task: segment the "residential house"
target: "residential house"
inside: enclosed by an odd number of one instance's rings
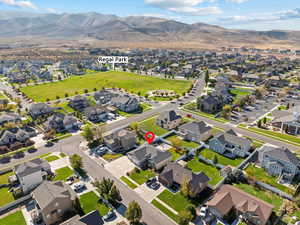
[[[179,130],[181,136],[186,140],[194,142],[200,143],[209,139],[212,135],[212,127],[208,126],[205,122],[201,121],[200,122],[196,121],[192,121],[194,122],[191,122],[181,125],[178,130]]]
[[[281,131],[284,131],[289,134],[296,135],[300,134],[300,105],[295,106],[287,110],[283,110],[275,111],[273,114],[274,118],[271,123],[272,123],[272,126],[276,127],[281,129]]]
[[[61,181],[54,182],[48,181],[43,181],[43,183],[38,186],[32,193],[32,196],[35,202],[35,214],[37,218],[42,218],[45,224],[48,225],[57,224],[63,221],[65,215],[73,211],[74,202],[76,198],[76,193],[72,190],[70,186],[66,184]]]
[[[104,122],[108,119],[109,115],[109,111],[104,107],[98,106],[91,106],[86,108],[85,107],[84,113],[85,117],[92,122],[96,123],[100,122]]]
[[[273,176],[279,176],[279,179],[285,182],[292,182],[295,177],[299,174],[300,174],[300,161],[298,157],[288,149],[283,147],[281,148],[271,146],[267,145],[263,145],[259,150],[259,163],[261,167],[265,169],[268,173],[269,174]]]
[[[171,111],[167,111],[163,112],[157,117],[156,122],[157,125],[165,129],[170,130],[174,129],[178,126],[179,126],[182,120],[182,117],[175,112],[174,110],[169,110]]]
[[[44,103],[35,103],[37,104],[32,104],[29,108],[29,112],[32,117],[35,118],[40,117],[38,116],[48,115],[53,112],[53,108],[52,108],[46,104]]]
[[[224,105],[224,101],[223,96],[217,93],[212,93],[205,96],[201,97],[201,99],[197,101],[197,108],[204,112],[213,114],[219,112],[222,108]]]
[[[14,113],[7,113],[0,115],[0,125],[4,125],[6,123],[17,123],[21,122],[21,118],[18,114]]]
[[[60,133],[66,131],[71,131],[78,130],[80,126],[80,124],[78,120],[73,116],[69,115],[66,115],[62,113],[55,113],[47,119],[45,123],[43,124],[45,131],[55,130],[56,132]]]
[[[96,101],[98,105],[104,105],[110,102],[113,97],[116,97],[116,94],[113,94],[112,92],[104,90],[101,90],[99,91],[94,94],[94,98]]]
[[[161,169],[162,168],[170,162],[172,158],[172,154],[167,151],[162,151],[153,146],[148,144],[144,144],[135,150],[128,153],[127,155],[128,157],[134,164],[143,169],[149,168],[153,168],[157,170]]]
[[[240,217],[245,220],[247,224],[260,225],[271,225],[269,221],[271,215],[273,210],[274,206],[239,189],[231,185],[222,185],[220,189],[216,192],[212,199],[206,203],[210,212],[218,218],[223,219],[232,215],[236,218]]]
[[[79,95],[76,96],[72,99],[70,100],[68,105],[72,108],[78,111],[83,112],[85,108],[89,107],[90,106],[90,102],[89,101],[86,97]]]
[[[136,134],[134,131],[130,131],[126,129],[121,129],[109,135],[104,137],[104,142],[107,147],[109,147],[109,149],[115,152],[122,152],[127,151],[135,147],[136,145]]]
[[[180,187],[184,182],[188,182],[190,186],[191,196],[195,197],[201,193],[207,186],[210,179],[211,178],[208,178],[204,172],[201,172],[197,174],[193,173],[192,171],[181,166],[177,163],[169,163],[164,169],[158,178],[159,182],[169,188],[174,187]]]
[[[209,142],[209,148],[214,151],[230,158],[241,157],[246,157],[249,153],[250,148],[251,150],[251,142],[249,139],[238,136],[233,130],[229,130],[225,132],[221,132],[215,135]]]
[[[25,127],[21,128],[16,127],[16,128],[9,129],[0,131],[0,147],[3,146],[5,146],[11,149],[16,149],[20,147],[29,146],[33,144],[35,144],[29,139],[32,137],[36,135],[36,133],[34,129],[29,127]]]
[[[98,210],[95,210],[81,217],[78,215],[77,215],[62,223],[59,225],[103,225],[104,223],[104,221],[102,219],[101,215],[100,215]]]
[[[15,189],[14,193],[21,191],[22,194],[27,194],[29,193],[39,185],[40,185],[47,176],[48,175],[52,174],[50,165],[47,161],[43,159],[38,158],[33,160],[32,160],[18,165],[14,167],[14,172],[19,184],[20,185],[18,189]]]
[[[114,97],[111,99],[111,105],[115,106],[116,107],[120,110],[128,113],[138,111],[140,108],[138,100],[136,98],[126,95],[122,96]]]

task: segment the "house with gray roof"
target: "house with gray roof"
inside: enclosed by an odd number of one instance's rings
[[[107,108],[100,106],[91,106],[84,109],[84,114],[86,118],[90,121],[94,123],[103,122],[104,122],[108,119],[109,115],[109,110]]]
[[[105,90],[101,90],[99,91],[94,94],[94,98],[96,101],[98,105],[104,105],[110,102],[112,98],[117,96],[117,95],[112,93],[112,92]]]
[[[278,176],[280,180],[287,182],[292,182],[296,176],[300,173],[300,161],[298,157],[288,149],[283,147],[280,148],[267,145],[263,145],[259,150],[259,155],[258,160],[261,167],[265,169],[268,173],[269,174],[273,176]]]
[[[124,95],[124,96],[113,97],[111,100],[110,104],[114,106],[120,110],[128,113],[137,111],[140,109],[139,102],[137,99],[128,95]]]
[[[66,184],[61,181],[51,182],[53,181],[43,181],[43,183],[38,186],[32,193],[32,196],[35,202],[35,212],[36,218],[33,219],[37,221],[40,217],[46,225],[58,224],[63,221],[67,213],[74,211],[74,204],[76,197],[76,193],[72,190],[70,186]]]
[[[59,225],[103,225],[104,223],[104,221],[102,219],[101,215],[100,215],[98,210],[95,210],[81,217],[78,215],[77,215],[62,223]]]
[[[157,118],[156,120],[156,124],[161,127],[165,129],[170,130],[174,129],[178,126],[179,126],[182,120],[182,117],[179,115],[173,110],[169,110],[169,111],[162,112]]]
[[[233,130],[229,130],[225,132],[221,132],[215,135],[209,142],[209,148],[214,151],[230,158],[241,157],[245,157],[248,155],[251,148],[251,142],[249,139],[242,137],[238,136]]]
[[[179,131],[181,136],[186,140],[189,141],[200,143],[209,139],[212,135],[212,127],[211,127],[204,122],[202,121],[194,121],[181,125],[178,129]]]
[[[3,113],[5,114],[0,115],[0,125],[2,125],[6,123],[17,123],[21,122],[21,118],[20,115],[19,115],[15,113]]]
[[[20,192],[23,194],[27,194],[29,193],[42,183],[44,179],[46,179],[47,175],[53,174],[52,173],[50,165],[47,161],[43,159],[38,158],[33,160],[32,160],[18,165],[14,167],[14,172],[19,184],[19,188],[14,190],[14,192]]]
[[[166,151],[162,151],[153,146],[149,144],[144,144],[138,148],[133,151],[127,153],[128,158],[137,166],[142,169],[151,168],[158,170],[162,168],[170,162],[172,158],[172,154],[170,152]]]
[[[45,123],[43,124],[45,131],[55,130],[57,132],[71,131],[78,130],[80,126],[80,124],[78,120],[73,116],[69,115],[66,115],[62,113],[54,113],[52,116],[48,117]]]
[[[215,92],[210,94],[209,94],[198,99],[197,104],[197,108],[204,112],[213,114],[218,112],[221,110],[225,103],[223,98],[221,94]]]
[[[136,146],[136,133],[133,131],[131,131],[126,129],[122,129],[104,137],[104,142],[107,147],[111,150],[115,152],[125,152],[132,149]]]
[[[44,103],[35,103],[37,104],[32,104],[29,108],[29,113],[33,118],[37,118],[37,117],[45,115],[49,115],[54,109],[48,105]]]
[[[275,111],[273,114],[274,118],[271,123],[272,123],[272,126],[276,127],[281,129],[281,131],[284,131],[289,134],[296,135],[300,134],[300,105],[296,105],[298,106],[293,107],[288,110],[283,110]]]
[[[85,108],[89,107],[90,106],[90,102],[89,101],[85,96],[78,95],[76,96],[72,99],[69,101],[68,105],[75,110],[80,111],[78,112],[83,112]]]
[[[210,179],[204,172],[201,172],[197,174],[194,173],[190,170],[183,167],[177,163],[169,163],[164,169],[158,178],[159,182],[161,183],[168,188],[181,186],[186,180],[189,184],[191,189],[190,192],[191,197],[195,197],[199,195],[207,186]]]
[[[22,128],[16,127],[14,128],[8,129],[0,131],[0,147],[3,146],[5,146],[9,148],[16,149],[19,147],[28,146],[34,143],[29,139],[32,137],[36,135],[36,133],[34,129],[29,127],[24,127]]]

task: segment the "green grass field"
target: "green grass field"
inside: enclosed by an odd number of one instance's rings
[[[188,162],[187,167],[193,171],[195,173],[203,172],[211,179],[208,183],[211,185],[215,185],[222,180],[222,178],[218,169],[217,169],[213,166],[200,161],[198,159],[194,158],[194,159]]]
[[[178,212],[182,211],[186,209],[188,205],[192,205],[193,203],[187,198],[182,195],[180,191],[174,194],[167,190],[165,190],[156,197]]]
[[[148,91],[164,89],[172,90],[181,95],[189,89],[192,83],[191,81],[187,81],[166,79],[148,76],[143,76],[130,73],[114,71],[110,71],[108,72],[101,72],[89,73],[85,75],[81,76],[73,76],[69,78],[62,81],[37,85],[25,87],[21,87],[21,91],[36,102],[45,102],[48,97],[51,100],[55,100],[57,95],[62,99],[67,92],[69,96],[75,95],[75,92],[83,93],[86,88],[90,93],[95,88],[100,89],[103,87],[112,87],[123,88],[131,92],[136,93],[140,92],[144,96]]]
[[[137,187],[137,185],[135,184],[127,178],[124,176],[123,175],[120,179],[132,189],[138,188]]]
[[[91,191],[80,196],[79,200],[80,202],[81,207],[84,213],[86,214],[94,210],[98,210],[101,216],[102,216],[106,215],[109,211],[109,207],[105,205],[93,191]]]
[[[137,183],[141,185],[141,184],[145,183],[148,179],[154,177],[155,175],[155,173],[150,170],[141,170],[139,173],[135,172],[137,173],[132,173],[128,176]]]
[[[157,125],[156,124],[156,117],[152,117],[152,118],[147,119],[139,123],[139,127],[144,130],[153,132],[156,136],[160,136],[168,132],[167,130],[162,128]]]
[[[235,88],[231,90],[230,89],[231,94],[236,95],[234,96],[239,97],[251,94],[252,92],[252,90],[251,89],[243,88]]]
[[[224,156],[206,148],[202,150],[201,153],[202,156],[208,159],[213,160],[216,155],[218,159],[218,163],[224,166],[230,165],[236,167],[241,164],[241,162],[244,160],[240,158],[235,159],[235,160],[225,157]]]
[[[9,193],[9,189],[5,187],[1,188],[0,189],[0,207],[4,206],[9,203],[13,202],[15,200],[13,195],[10,191]]]
[[[26,225],[26,223],[23,215],[21,211],[20,210],[16,212],[4,217],[0,219],[0,224],[3,225]]]
[[[0,176],[0,185],[3,184],[8,184],[8,177],[14,174],[12,171],[10,172],[5,173],[1,175]]]
[[[159,202],[158,201],[154,199],[151,203],[152,204],[166,215],[172,219],[176,222],[178,223],[179,219],[179,216],[175,214]]]
[[[49,162],[51,162],[55,161],[59,159],[59,157],[55,155],[51,155],[45,158],[45,160]]]
[[[196,142],[191,142],[185,141],[181,139],[177,136],[175,135],[173,135],[166,138],[166,140],[170,141],[172,144],[172,141],[176,141],[181,140],[182,144],[182,147],[187,149],[191,148],[195,148],[199,147],[199,144],[195,143]]]
[[[172,161],[176,161],[177,159],[183,155],[184,154],[182,154],[178,152],[177,153],[175,148],[171,148],[167,151],[170,152],[172,155]]]
[[[68,166],[55,170],[55,175],[56,173],[54,180],[55,181],[62,180],[60,181],[65,180],[69,177],[74,174],[74,171],[69,167]]]

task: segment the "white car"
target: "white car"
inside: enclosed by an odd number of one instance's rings
[[[199,215],[201,217],[205,217],[206,216],[207,208],[205,207],[201,207]]]

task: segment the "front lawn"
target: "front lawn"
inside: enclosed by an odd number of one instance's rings
[[[8,191],[10,190],[6,187],[2,187],[1,189],[0,187],[0,207],[2,207],[9,203],[13,202],[15,199],[12,193]]]
[[[230,90],[231,94],[236,95],[234,96],[239,97],[249,95],[252,93],[252,90],[251,90],[247,88],[235,88]]]
[[[156,174],[150,170],[149,169],[147,170],[141,170],[138,172],[134,172],[129,174],[129,177],[137,183],[141,185],[142,184],[144,183],[149,179],[155,176],[156,176]]]
[[[140,130],[141,129],[142,129],[146,131],[150,131],[154,133],[156,136],[160,136],[167,133],[168,132],[167,130],[160,127],[161,126],[156,125],[156,117],[152,117],[152,118],[147,119],[139,123]]]
[[[195,173],[204,172],[210,179],[210,181],[208,183],[211,185],[215,185],[222,180],[222,178],[218,169],[211,165],[210,165],[198,160],[199,159],[195,158],[194,159],[190,161],[187,163],[187,167],[193,171]]]
[[[59,157],[55,155],[51,155],[45,158],[45,160],[49,162],[51,162],[55,161],[59,159]]]
[[[244,159],[241,158],[233,159],[228,158],[222,155],[217,153],[210,149],[204,148],[206,149],[201,150],[201,154],[203,157],[208,159],[213,160],[216,155],[217,157],[219,165],[220,164],[224,166],[230,165],[236,167],[241,164],[241,163]]]
[[[183,155],[183,154],[180,153],[176,151],[176,149],[172,147],[173,148],[168,149],[168,153],[169,151],[172,155],[172,161],[175,161]]]
[[[138,188],[137,187],[137,185],[132,182],[127,178],[124,176],[123,176],[119,179],[121,180],[128,186],[132,189]]]
[[[109,162],[119,158],[123,156],[122,154],[111,154],[107,153],[103,155],[102,158],[107,161],[109,161]]]
[[[176,192],[175,194],[169,191],[169,190],[165,190],[156,197],[178,212],[182,211],[186,209],[188,205],[193,205],[193,204],[189,199],[182,195],[180,191]]]
[[[233,185],[244,191],[266,202],[275,206],[274,210],[278,213],[281,206],[283,203],[283,199],[281,198],[277,195],[270,192],[266,191],[262,189],[259,189],[247,184],[240,183],[240,184]]]
[[[295,191],[290,188],[278,183],[277,182],[278,177],[275,177],[268,175],[266,171],[262,168],[255,167],[254,165],[249,165],[246,169],[245,171],[249,177],[253,177],[260,181],[268,184],[279,189],[280,190],[287,193],[291,195],[293,195]]]
[[[172,144],[172,141],[179,141],[177,140],[181,141],[182,145],[182,147],[187,149],[192,148],[192,149],[195,148],[199,147],[199,144],[198,144],[194,142],[190,142],[183,140],[177,136],[175,135],[173,135],[168,137],[167,136],[166,140],[171,142]]]
[[[103,216],[107,214],[109,212],[110,208],[100,200],[100,199],[96,194],[95,192],[91,191],[80,196],[79,201],[82,209],[85,214],[86,214],[94,210],[98,210],[101,216]]]
[[[166,215],[172,219],[176,222],[178,223],[179,221],[179,217],[163,205],[161,203],[154,199],[151,203],[152,204]]]
[[[100,89],[103,87],[110,88],[116,87],[119,88],[123,88],[133,93],[139,93],[144,96],[147,92],[155,90],[172,90],[181,95],[185,92],[187,92],[191,85],[193,81],[178,80],[166,79],[149,76],[138,75],[131,73],[115,71],[110,71],[108,72],[99,72],[89,73],[82,76],[72,76],[69,78],[61,81],[30,86],[24,87],[21,88],[21,91],[36,102],[45,102],[48,97],[51,101],[52,100],[56,99],[56,96],[63,98],[66,93],[70,96],[74,96],[76,91],[80,94],[84,93],[85,88],[90,92],[95,88]]]
[[[14,174],[12,171],[10,172],[5,173],[1,175],[0,176],[0,185],[3,184],[8,184],[8,177]]]
[[[62,181],[65,180],[69,177],[74,174],[74,171],[69,167],[68,166],[55,170],[55,176],[54,181],[58,181],[58,180]]]
[[[20,210],[16,212],[8,215],[9,216],[6,216],[0,219],[0,224],[3,225],[26,225],[26,223],[23,215],[21,211],[22,210]]]

